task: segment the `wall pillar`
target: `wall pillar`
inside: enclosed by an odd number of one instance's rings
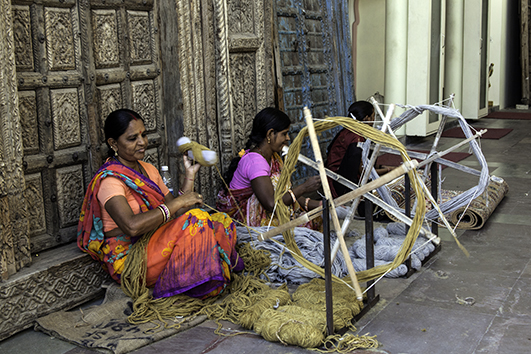
[[[0,40],[0,188],[0,275],[2,280],[6,279],[31,261],[28,232],[28,215],[24,198],[24,191],[25,185],[22,164],[23,153],[17,88],[15,54],[13,35],[11,1],[7,0],[0,0],[0,33],[4,33]]]
[[[385,36],[385,84],[384,95],[385,103],[399,103],[406,104],[407,92],[406,93],[407,81],[407,54],[408,44],[407,40],[408,36],[408,1],[399,1],[387,0],[386,5]],[[402,113],[397,110],[394,115],[398,115]],[[402,127],[397,134],[401,134]]]
[[[443,97],[449,97],[453,92],[455,95],[454,104],[457,109],[462,110],[462,94],[463,66],[463,42],[464,0],[447,0],[446,35],[445,68],[445,84]]]

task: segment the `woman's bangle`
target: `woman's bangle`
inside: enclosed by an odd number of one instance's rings
[[[166,205],[167,204],[161,204],[156,208],[158,208],[162,211],[164,220],[163,223],[165,223],[170,219],[171,215],[171,213],[169,209]]]
[[[167,221],[166,216],[166,214],[164,210],[161,206],[158,206],[157,209],[159,209],[161,211],[163,218],[163,223],[165,223]]]
[[[309,207],[308,205],[310,198],[306,198],[305,201],[305,210],[308,211],[309,211]]]
[[[179,189],[178,191],[178,195],[180,196],[184,194],[185,193],[181,190],[183,189]]]
[[[288,190],[288,191],[291,196],[293,203],[294,204],[295,204],[297,200],[295,195],[291,189]]]
[[[187,177],[184,178],[192,182],[196,181],[194,180],[196,179],[191,179]]]

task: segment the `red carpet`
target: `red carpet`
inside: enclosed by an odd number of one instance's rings
[[[482,135],[481,139],[499,139],[511,132],[514,129],[508,128],[486,128],[488,129],[486,133]],[[461,128],[462,127],[454,127],[443,132],[442,137],[461,138],[465,138],[465,136]],[[477,129],[480,130],[482,129]]]
[[[525,112],[503,111],[494,111],[490,113],[484,118],[505,119],[515,119],[526,120],[531,119],[531,112],[525,111]]]
[[[380,156],[379,156],[375,165],[395,166],[399,166],[402,162],[402,157],[397,155],[386,153]],[[457,162],[462,160],[471,155],[470,153],[462,152],[451,152],[441,157],[448,160],[453,162]],[[415,151],[423,153],[427,153],[430,151],[416,150]],[[443,168],[448,167],[443,165]]]

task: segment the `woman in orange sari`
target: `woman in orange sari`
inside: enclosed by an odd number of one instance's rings
[[[148,287],[153,287],[153,298],[159,298],[182,294],[200,298],[214,296],[221,293],[230,280],[230,271],[243,269],[243,264],[235,252],[236,236],[235,227],[230,217],[223,213],[210,214],[200,209],[188,209],[194,205],[202,203],[202,196],[193,191],[194,178],[200,166],[183,157],[186,174],[179,196],[175,198],[164,184],[158,170],[152,165],[142,161],[148,144],[147,135],[142,118],[134,111],[123,109],[111,113],[106,120],[104,129],[109,150],[109,157],[93,178],[87,189],[78,225],[78,247],[102,263],[102,265],[117,282],[121,283],[121,275],[127,265],[126,259],[133,244],[142,237],[150,237],[146,247],[147,259],[147,269],[146,282]]]
[[[245,147],[235,159],[233,159],[224,179],[230,190],[223,188],[218,194],[217,209],[228,214],[233,218],[249,226],[265,226],[269,225],[278,226],[278,219],[272,215],[275,205],[274,194],[281,172],[283,162],[280,156],[283,147],[288,145],[290,139],[289,132],[291,121],[285,113],[275,108],[265,108],[258,113],[253,120],[253,126]],[[303,196],[318,189],[321,184],[319,176],[313,176],[300,185],[286,190],[282,198],[282,202],[289,207],[292,217],[317,207],[323,202]],[[311,222],[303,226],[319,229],[320,225]]]

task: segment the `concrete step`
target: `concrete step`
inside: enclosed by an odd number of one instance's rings
[[[33,255],[33,264],[22,269],[7,280],[0,283],[0,341],[33,325],[36,319],[56,311],[69,309],[104,295],[103,283],[113,281],[100,265],[87,254],[81,252],[75,243],[74,243]]]

